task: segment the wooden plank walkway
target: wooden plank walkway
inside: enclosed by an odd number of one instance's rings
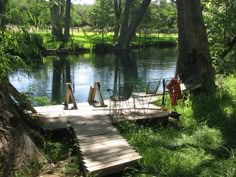
[[[51,106],[35,107],[36,112],[44,116],[42,116],[43,127],[46,129],[51,130],[59,128],[65,128],[69,126],[72,127],[76,137],[78,141],[79,149],[82,159],[84,167],[85,172],[89,174],[97,174],[100,176],[102,176],[114,173],[123,170],[127,167],[132,165],[137,162],[141,157],[128,143],[119,133],[117,129],[113,126],[109,118],[108,113],[108,107],[104,108],[95,108],[91,106],[87,103],[78,103],[78,110],[64,110],[64,105],[55,105]]]

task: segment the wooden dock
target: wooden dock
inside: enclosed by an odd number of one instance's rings
[[[84,169],[87,174],[97,174],[100,176],[111,174],[116,172],[124,170],[125,168],[135,164],[141,157],[129,144],[119,133],[117,129],[112,125],[110,117],[108,115],[108,107],[100,107],[96,108],[91,106],[87,103],[78,103],[78,109],[69,109],[65,110],[63,105],[56,105],[50,106],[34,107],[38,114],[43,115],[41,119],[43,129],[52,130],[61,128],[72,127],[78,142],[79,148],[81,155]],[[167,112],[159,111],[160,116],[167,115]],[[145,116],[137,116],[136,119],[140,119]],[[158,113],[156,111],[155,117],[158,117]],[[155,112],[152,111],[150,115],[152,116]],[[128,115],[126,118],[131,119]]]

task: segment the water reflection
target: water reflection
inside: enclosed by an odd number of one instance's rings
[[[64,88],[65,83],[71,83],[71,74],[70,63],[66,56],[59,56],[59,57],[53,60],[52,63],[53,68],[52,69],[52,96],[51,101],[56,103],[60,103],[62,101],[61,98],[62,97],[63,97],[65,91]]]
[[[176,49],[167,49],[147,48],[149,49],[135,50],[129,53],[111,53],[95,55],[96,54],[88,54],[77,56],[63,56],[46,58],[46,64],[38,68],[31,71],[31,77],[28,77],[22,70],[11,74],[10,81],[21,91],[30,91],[35,96],[47,96],[52,102],[59,103],[63,102],[64,94],[64,86],[66,82],[71,82],[73,86],[77,103],[78,102],[83,102],[87,101],[88,94],[90,85],[97,81],[101,82],[101,88],[103,96],[106,100],[108,97],[107,88],[112,88],[114,89],[118,87],[122,84],[144,84],[151,80],[159,78],[169,78],[173,76],[175,71],[176,55]]]

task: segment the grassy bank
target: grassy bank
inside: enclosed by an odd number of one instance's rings
[[[131,169],[127,169],[124,173],[124,176],[151,177],[155,176],[168,177],[187,177],[191,176],[210,177],[231,177],[236,176],[236,129],[236,75],[232,75],[225,77],[219,75],[217,79],[218,87],[216,93],[211,95],[200,95],[192,97],[188,96],[186,100],[182,102],[176,107],[167,106],[170,110],[174,110],[180,113],[182,118],[177,122],[171,122],[167,125],[165,124],[141,125],[134,122],[123,122],[116,125],[121,133],[129,142],[143,157],[139,162],[139,167]],[[78,176],[82,171],[79,166],[80,161],[77,150],[77,146],[74,140],[73,134],[69,131],[49,132],[46,137],[40,141],[42,150],[47,156],[49,163],[42,167],[34,166],[30,167],[25,171],[20,171],[16,172],[16,176],[26,176],[39,175],[43,177],[56,176]]]
[[[236,176],[236,138],[235,140],[236,133],[235,129],[236,125],[236,76],[229,76],[225,78],[219,77],[217,80],[219,84],[216,94],[212,95],[200,95],[196,97],[190,97],[183,103],[179,106],[175,108],[182,115],[178,124],[169,124],[168,126],[156,125],[148,126],[138,125],[132,122],[120,123],[117,125],[123,135],[144,158],[140,161],[140,168],[136,169],[130,174],[126,175],[139,176],[166,176],[170,177],[179,176],[183,177],[196,176]]]
[[[108,45],[112,45],[114,43],[113,38],[113,34],[111,33],[107,33],[102,39],[102,35],[97,33],[91,32],[86,32],[86,33],[74,31],[71,35],[71,40],[65,46],[65,48],[76,48],[80,47],[81,48],[92,49],[96,44],[100,44],[103,43]],[[177,39],[177,35],[175,34],[158,34],[140,35],[136,34],[138,35],[134,37],[131,42],[131,46],[138,46],[159,45],[172,45],[176,44]],[[51,34],[48,32],[37,32],[37,34],[40,34],[43,38],[45,48],[56,49],[60,47],[61,43],[62,42],[52,42],[51,38]]]

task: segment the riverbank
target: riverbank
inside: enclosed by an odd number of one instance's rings
[[[217,76],[218,87],[216,93],[211,95],[199,95],[196,97],[189,97],[175,108],[168,106],[168,110],[174,110],[182,114],[178,123],[169,122],[168,124],[143,125],[132,122],[124,122],[116,125],[120,132],[138,152],[142,155],[143,159],[139,163],[139,167],[134,169],[128,169],[122,174],[133,176],[180,176],[184,177],[193,176],[234,176],[236,163],[236,143],[235,139],[236,113],[235,109],[236,105],[236,94],[235,90],[236,84],[236,75],[228,76]],[[55,174],[59,175],[76,176],[83,170],[78,167],[79,159],[75,159],[74,154],[75,154],[74,147],[73,136],[67,133],[67,138],[72,146],[65,144],[55,137],[60,137],[61,132],[53,132],[53,136],[49,134],[43,143],[42,150],[47,154],[51,163],[46,165],[43,169],[38,169],[38,174],[43,177]],[[60,155],[61,152],[66,152],[62,159]]]
[[[235,154],[236,155],[235,127],[236,125],[236,94],[235,90],[236,84],[236,76],[218,76],[216,81],[218,85],[216,93],[209,95],[201,95],[189,97],[176,108],[169,107],[168,108],[176,111],[182,115],[178,123],[170,123],[167,125],[157,125],[145,126],[130,122],[117,125],[122,133],[123,136],[128,139],[130,144],[135,147],[138,152],[142,155],[143,159],[140,163],[140,168],[135,170],[131,175],[138,176],[180,176],[184,177],[193,176],[235,176],[236,162]]]
[[[110,32],[103,37],[99,34],[91,32],[84,33],[80,32],[81,33],[75,32],[73,33],[69,42],[67,43],[52,41],[51,38],[51,34],[47,32],[37,32],[39,33],[34,33],[42,36],[43,40],[43,45],[45,49],[43,52],[44,55],[70,54],[77,54],[93,52],[94,53],[98,53],[113,52],[117,51],[117,49],[113,43],[113,36]],[[137,35],[131,40],[130,45],[130,49],[144,48],[149,47],[157,47],[161,48],[176,47],[177,45],[177,35],[175,34],[150,34],[148,35],[140,35],[142,36]]]

